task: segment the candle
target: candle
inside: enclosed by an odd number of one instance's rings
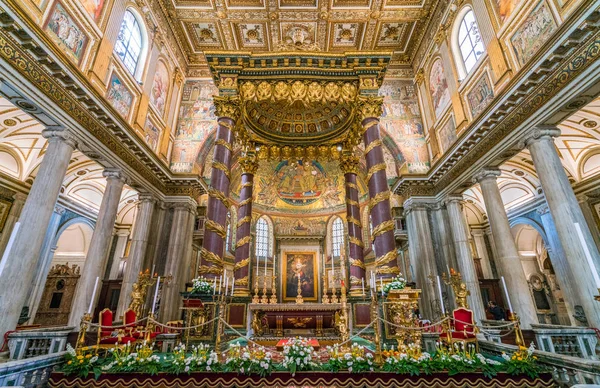
[[[219,288],[219,293],[221,293],[222,277],[222,275],[220,275],[219,282],[219,286],[218,290]]]
[[[88,310],[88,314],[91,314],[92,311],[92,307],[94,303],[95,297],[97,290],[99,279],[99,277],[96,277],[95,283],[93,291],[92,298],[91,298]]]
[[[438,274],[437,278],[437,282],[439,294],[440,302],[442,313],[443,316],[445,313],[445,308],[444,306],[443,297],[441,285],[440,277]]]
[[[574,223],[576,230],[584,251],[585,256],[592,273],[596,286],[596,288],[600,289],[600,277],[595,266],[587,244],[584,239],[584,237],[579,223]]]
[[[233,276],[232,279],[231,295],[232,297],[234,293],[235,283],[235,276]]]
[[[215,295],[216,291],[216,277],[214,277],[213,280],[213,295]]]
[[[265,256],[265,261],[264,274],[265,278],[267,275],[267,256]]]
[[[335,271],[334,266],[334,257],[332,253],[331,260],[331,265],[332,277],[334,272]]]
[[[513,313],[512,305],[511,302],[508,291],[505,281],[504,276],[501,276],[501,280],[505,291],[505,294],[510,312]]]
[[[227,296],[228,286],[228,282],[229,278],[227,277],[225,277],[225,287],[224,285],[225,296]]]
[[[152,307],[152,311],[151,309],[152,315],[153,315],[155,311],[155,308],[157,300],[159,288],[160,280],[160,275],[157,279],[157,280],[154,297]]]
[[[364,297],[365,294],[364,280],[364,276],[361,280],[362,288],[362,293]]]
[[[382,277],[380,275],[380,281],[381,293],[382,297],[384,296],[384,292],[383,283]]]
[[[259,269],[259,257],[257,254],[256,259],[256,276],[258,279]]]
[[[153,276],[155,269],[156,265],[154,264],[152,268],[151,275],[152,276]]]
[[[10,237],[0,262],[0,274],[2,273],[7,261],[15,239],[21,223],[20,222],[16,222],[11,233]]]

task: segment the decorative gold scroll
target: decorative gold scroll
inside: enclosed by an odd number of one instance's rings
[[[381,223],[374,227],[371,236],[372,234],[372,240],[373,240],[377,237],[383,234],[393,230],[395,225],[393,220],[389,220]]]
[[[358,267],[364,269],[362,270],[366,269],[364,262],[360,260],[356,259],[350,258],[350,266]]]
[[[221,170],[229,180],[230,182],[231,180],[231,175],[229,170],[226,165],[218,161],[213,161],[212,166],[214,168]]]
[[[228,149],[231,152],[233,152],[233,149],[232,144],[223,139],[220,138],[215,141],[215,145],[219,145],[224,147]]]
[[[223,260],[217,255],[213,252],[208,251],[206,248],[202,247],[201,250],[201,257],[203,261],[215,264],[219,267],[223,267]]]
[[[253,186],[253,182],[246,182],[242,183],[240,187],[243,188],[247,187],[251,187]]]
[[[391,193],[389,190],[385,190],[387,191],[380,192],[370,199],[369,204],[369,212],[371,212],[374,207],[381,202],[385,201],[390,199]]]
[[[385,254],[384,255],[377,258],[375,263],[377,268],[381,267],[381,268],[385,267],[385,265],[391,262],[395,262],[397,257],[397,252],[394,250],[390,250],[392,251],[389,251]]]
[[[346,187],[353,188],[357,190],[358,192],[359,190],[358,185],[354,184],[356,183],[350,182],[346,182]]]
[[[241,207],[248,204],[252,202],[252,197],[250,197],[246,199],[241,201],[238,203],[238,207]]]
[[[214,232],[222,238],[226,238],[226,231],[224,227],[216,222],[212,220],[206,220],[205,225],[206,228]]]
[[[394,267],[385,266],[381,267],[378,267],[376,270],[376,274],[389,274],[396,275],[400,274],[400,270],[398,267]]]
[[[359,205],[360,204],[356,201],[352,199],[348,198],[346,198],[346,203],[352,205],[353,205],[358,207]]]
[[[359,227],[362,227],[360,220],[357,219],[353,217],[349,216],[348,218],[347,216],[347,221]]]
[[[229,200],[222,192],[215,189],[211,187],[208,191],[209,196],[217,199],[227,208],[229,208],[230,204]]]
[[[360,281],[362,280],[355,276],[350,276],[350,282],[351,286],[361,286],[362,282]]]
[[[358,238],[354,236],[349,236],[349,242],[354,244],[362,248],[364,247],[364,243]]]
[[[201,265],[198,269],[198,273],[201,274],[211,274],[220,275],[223,273],[223,269],[215,266],[211,266]]]
[[[235,285],[238,286],[248,286],[248,276],[245,276],[245,277],[237,279],[235,279]]]
[[[235,264],[233,268],[234,272],[235,271],[239,269],[240,269],[249,265],[249,258],[245,258],[236,263]]]
[[[373,141],[366,147],[365,148],[364,154],[366,155],[376,147],[381,146],[382,146],[382,141],[379,139],[377,139]]]
[[[238,220],[237,226],[238,228],[245,223],[247,223],[251,221],[251,216],[246,216]]]
[[[380,171],[384,171],[386,168],[386,164],[384,163],[380,163],[375,165],[370,168],[369,169],[366,177],[366,181],[369,182],[372,176],[376,173]]]
[[[236,244],[237,249],[238,248],[246,244],[249,244],[251,239],[252,238],[248,235],[249,236],[244,236],[244,237],[239,239]]]

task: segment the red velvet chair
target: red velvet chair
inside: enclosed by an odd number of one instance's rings
[[[146,325],[140,325],[136,326],[135,323],[137,321],[137,317],[135,313],[132,309],[127,309],[123,316],[123,322],[127,332],[129,336],[139,339],[141,338],[144,339],[146,334]],[[150,334],[150,339],[153,340],[160,332],[156,330]]]
[[[111,310],[106,308],[99,313],[99,321],[97,344],[97,348],[109,348],[117,344],[135,343],[136,339],[130,335],[125,335],[124,326],[117,327],[113,327],[113,314]]]
[[[451,321],[450,333],[442,333],[441,338],[449,343],[452,347],[454,343],[459,342],[466,346],[467,343],[474,343],[477,348],[477,328],[475,324],[474,315],[473,311],[465,308],[458,308],[453,311],[452,315],[453,317]]]

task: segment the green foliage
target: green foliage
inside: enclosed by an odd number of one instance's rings
[[[67,348],[67,352],[65,356],[65,363],[62,365],[61,370],[66,376],[74,374],[82,378],[87,377],[90,373],[94,373],[95,376],[99,376],[102,372],[98,361],[98,357],[93,355],[90,353],[85,353],[77,354],[75,350],[68,343]]]
[[[330,357],[328,361],[324,366],[324,369],[334,372],[343,371],[347,371],[352,373],[373,372],[375,367],[373,361],[373,357],[371,353],[366,353],[365,349],[362,345],[354,344],[349,348],[340,346],[336,344],[332,347],[326,347]]]
[[[227,354],[227,358],[223,366],[223,370],[227,372],[236,372],[242,374],[257,374],[263,377],[271,374],[274,369],[274,364],[272,360],[272,355],[264,346],[248,346],[242,347],[238,344],[231,344]]]

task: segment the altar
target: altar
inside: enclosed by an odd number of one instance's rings
[[[280,338],[292,336],[331,337],[338,336],[335,325],[336,321],[336,315],[340,313],[342,309],[342,304],[338,303],[329,304],[311,303],[295,304],[291,303],[257,304],[248,304],[248,319],[247,331],[253,338]]]

